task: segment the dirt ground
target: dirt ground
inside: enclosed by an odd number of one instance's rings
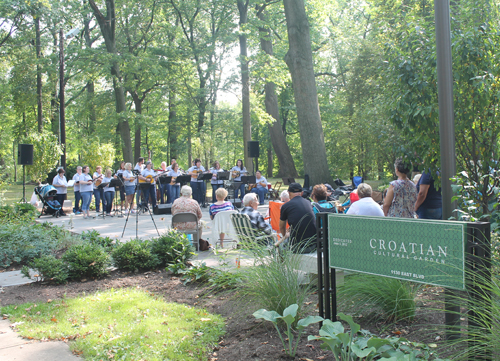
[[[53,300],[64,297],[75,297],[83,293],[90,293],[111,288],[132,287],[140,287],[156,294],[162,294],[166,301],[188,304],[193,306],[204,307],[210,312],[220,314],[227,319],[226,333],[211,354],[207,355],[207,360],[244,360],[290,360],[285,354],[280,340],[272,324],[255,319],[251,314],[257,309],[248,309],[252,306],[244,306],[229,294],[203,295],[203,289],[194,285],[184,285],[179,278],[163,271],[141,273],[131,274],[114,272],[104,279],[69,283],[65,285],[42,285],[37,283],[18,286],[6,287],[0,295],[0,304],[3,306],[28,302],[45,302],[49,299]],[[380,335],[403,336],[413,341],[439,344],[442,337],[442,326],[445,315],[441,312],[429,312],[427,307],[442,296],[442,288],[425,288],[420,292],[418,302],[420,306],[415,321],[389,325],[381,320],[364,315],[356,319],[362,327]],[[307,334],[318,334],[318,326],[314,325],[305,331],[300,342],[295,360],[332,360],[332,354],[320,348],[320,342],[307,341]],[[316,294],[310,300],[312,307],[318,302]],[[436,332],[432,331],[433,325],[436,326]]]

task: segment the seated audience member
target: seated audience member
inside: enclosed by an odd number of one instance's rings
[[[370,185],[366,183],[360,183],[357,189],[358,191],[359,200],[352,204],[347,212],[348,215],[355,215],[378,216],[384,216],[382,208],[371,197],[372,193],[372,189]]]
[[[314,214],[322,212],[326,209],[326,210],[335,208],[333,204],[327,201],[328,193],[327,187],[323,184],[319,184],[314,186],[311,196],[314,202],[312,204]]]
[[[303,190],[301,185],[297,183],[290,183],[288,190],[290,201],[286,203],[281,207],[280,220],[280,233],[285,236],[286,232],[286,222],[290,224],[291,230],[289,239],[291,244],[296,252],[308,253],[313,252],[316,248],[315,237],[316,239],[316,229],[315,218],[311,203],[302,197]]]
[[[285,203],[289,201],[290,199],[290,198],[289,194],[287,190],[285,190],[281,193],[280,198],[281,202]]]
[[[242,209],[241,214],[245,214],[249,216],[251,223],[252,227],[264,233],[269,235],[272,233],[272,229],[270,225],[265,222],[264,218],[261,213],[257,211],[259,203],[256,193],[247,193],[243,198],[243,204],[244,208]]]
[[[209,214],[211,219],[213,220],[216,214],[223,211],[227,211],[234,210],[234,207],[232,203],[228,201],[224,201],[228,193],[226,189],[222,188],[217,188],[215,191],[215,195],[217,200],[218,201],[209,206]],[[220,238],[220,247],[223,248],[223,242],[225,234],[221,232],[219,236]]]
[[[176,228],[181,231],[186,230],[198,229],[199,233],[200,240],[202,236],[202,227],[200,221],[202,217],[202,212],[198,202],[191,198],[192,194],[192,188],[186,185],[181,188],[181,197],[175,200],[172,205],[171,212],[172,216],[173,216],[179,213],[194,213],[197,217],[197,222],[186,222],[176,223]]]

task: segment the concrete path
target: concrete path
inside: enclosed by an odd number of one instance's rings
[[[0,320],[0,360],[5,361],[56,361],[54,360],[61,361],[80,360],[82,359],[72,354],[67,343],[60,341],[56,341],[44,342],[24,339],[18,336],[12,329],[8,320]]]

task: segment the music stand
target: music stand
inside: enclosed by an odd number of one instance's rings
[[[217,172],[217,180],[229,180],[230,174],[230,172],[228,171],[224,171],[222,172]]]
[[[109,187],[111,187],[115,188],[114,205],[115,213],[114,211],[114,216],[121,217],[123,217],[123,213],[121,209],[120,210],[120,215],[117,216],[118,209],[117,198],[117,193],[121,192],[119,191],[122,185],[123,187],[123,182],[121,178],[121,177],[118,176],[117,178],[113,178],[109,184]]]
[[[206,185],[207,181],[211,180],[213,175],[211,172],[209,173],[199,173],[197,179],[199,180],[203,180],[204,182],[204,191],[202,191],[202,207],[206,208],[206,189],[207,189]]]
[[[162,187],[163,184],[167,185],[171,183],[172,179],[172,176],[170,176],[162,175],[158,177],[158,184],[161,192],[160,199],[162,202],[164,195],[164,191]],[[168,201],[168,198],[167,199]]]
[[[191,176],[187,174],[186,175],[182,175],[178,176],[176,182],[180,183],[181,187],[186,184],[190,182],[191,178]]]
[[[102,195],[104,199],[103,198],[102,205],[102,209],[103,207],[102,213],[97,216],[97,217],[101,217],[102,216],[104,220],[105,218],[105,204],[104,191],[103,191]],[[99,190],[104,190],[105,187],[109,185],[111,183],[109,182],[101,182],[97,188]]]

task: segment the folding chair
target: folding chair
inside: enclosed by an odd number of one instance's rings
[[[274,242],[274,238],[273,235],[268,235],[258,231],[253,228],[251,224],[250,218],[245,214],[235,213],[237,214],[231,214],[231,220],[239,240],[239,242],[245,245],[259,244],[263,245],[267,245],[269,241]]]
[[[172,216],[171,225],[172,228],[176,228],[176,224],[179,223],[190,222],[194,222],[198,225],[198,220],[196,215],[192,213],[179,213]],[[197,227],[199,228],[193,229],[176,229],[180,233],[189,234],[193,234],[193,243],[197,251],[199,250],[199,240],[201,232],[200,231],[201,226]]]
[[[278,199],[280,195],[280,189],[282,185],[282,182],[277,180],[273,187],[269,190],[269,197],[273,199],[274,200]]]

